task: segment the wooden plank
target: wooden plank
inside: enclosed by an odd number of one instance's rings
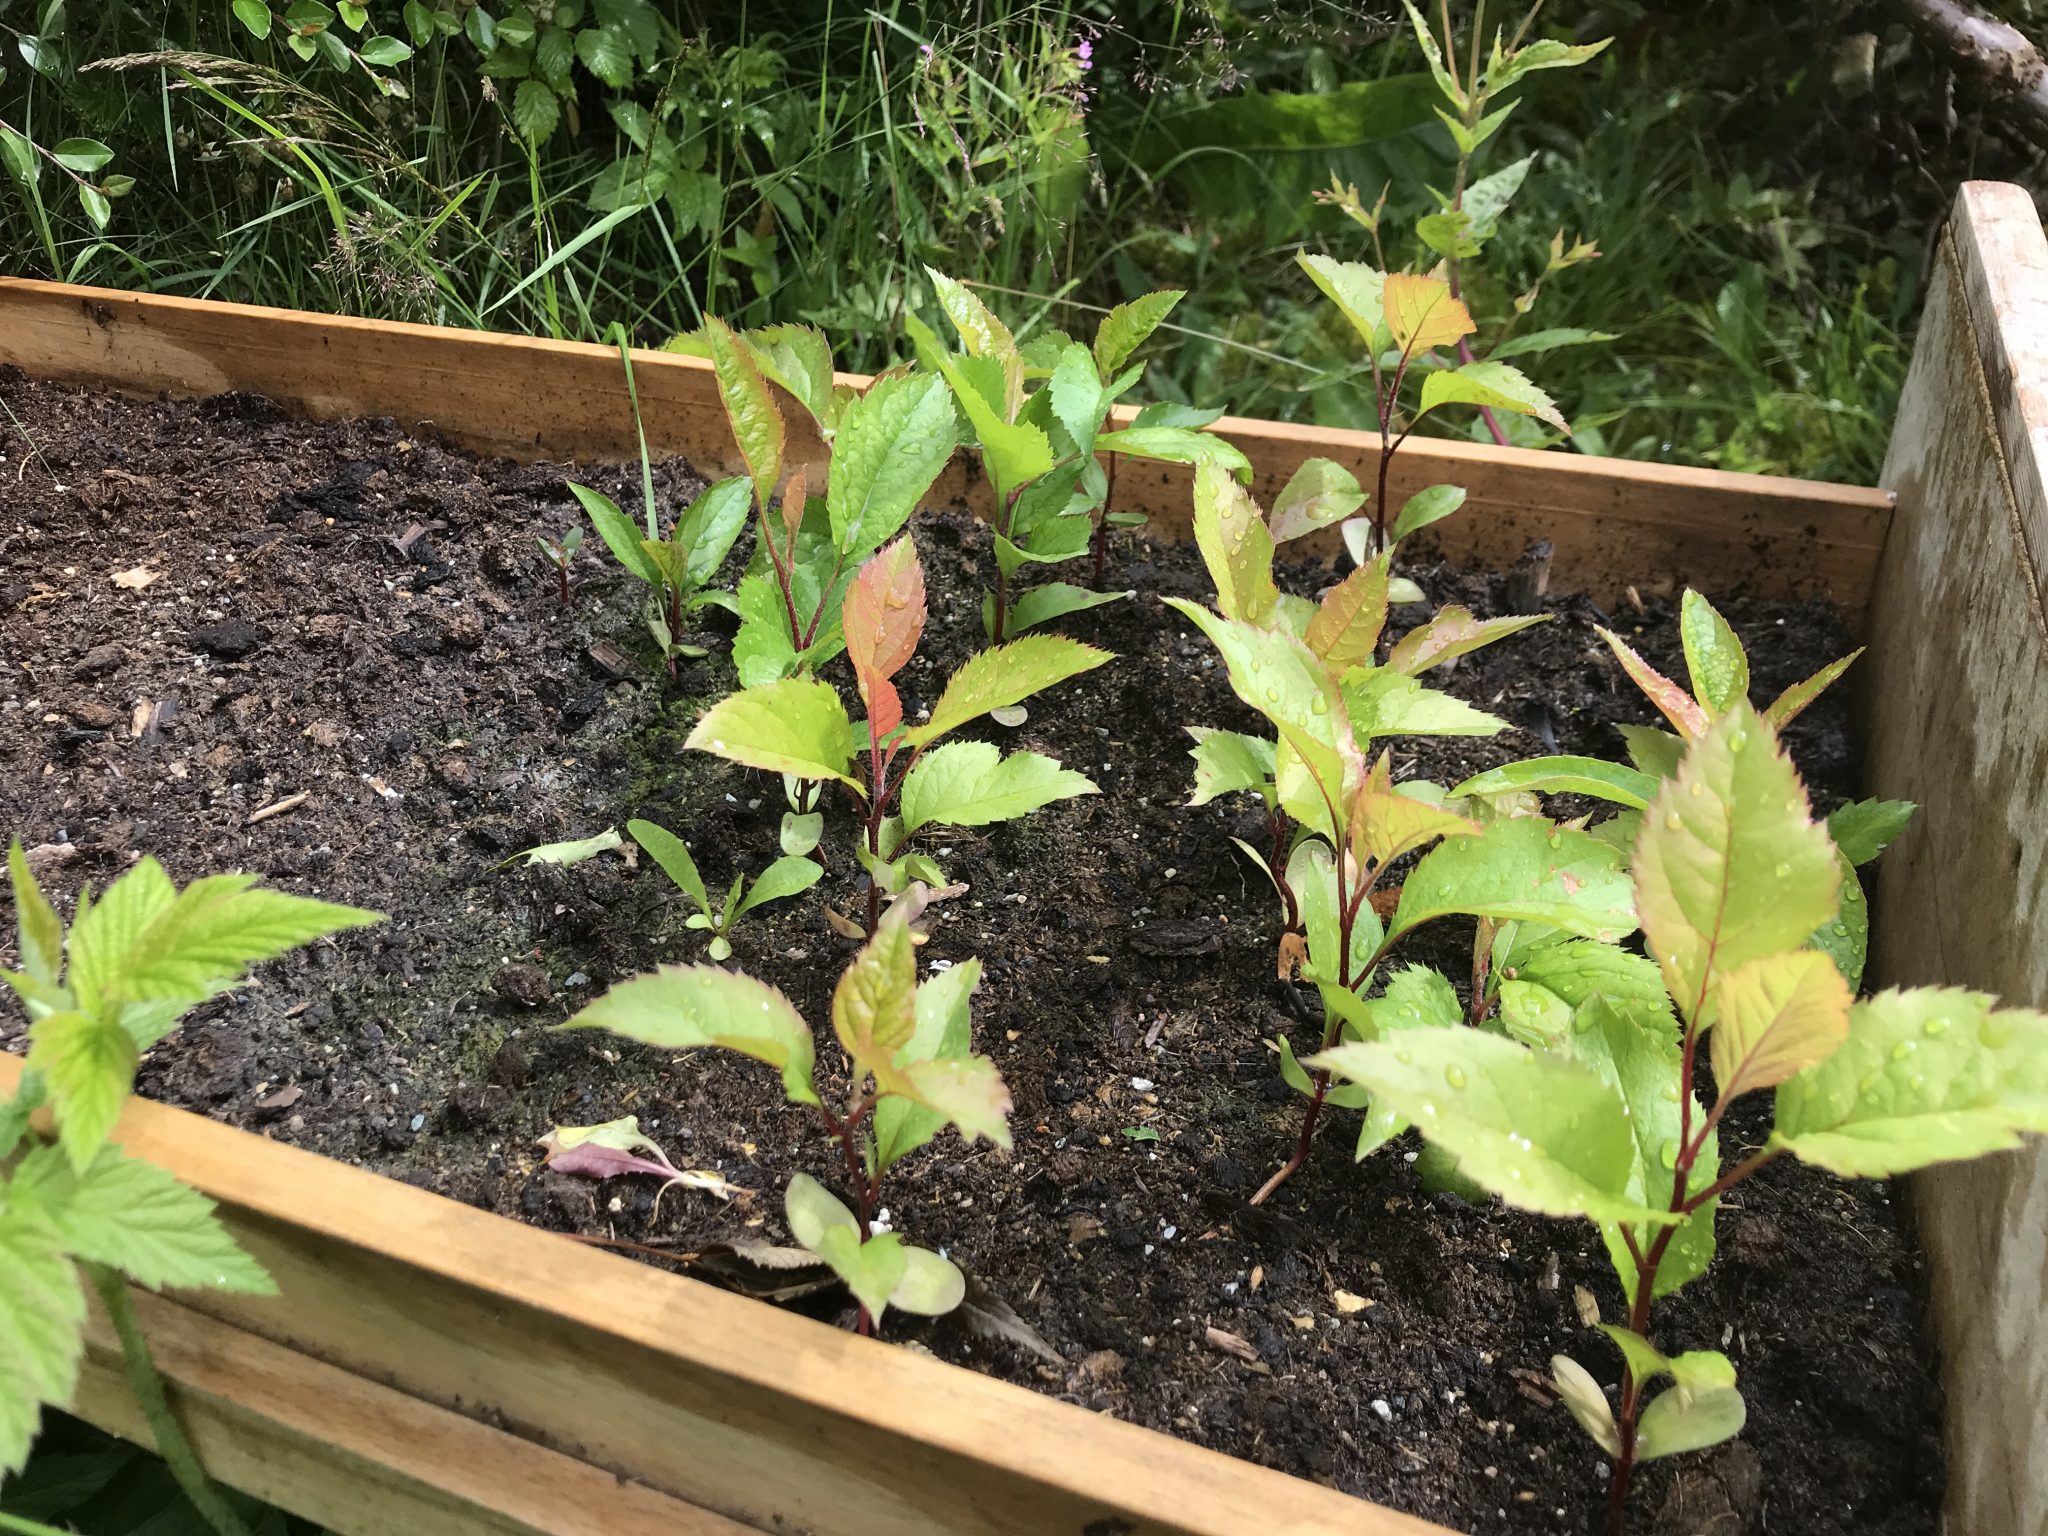
[[[1872,654],[1865,663],[1872,742],[1867,770],[1871,792],[1920,803],[1912,828],[1886,856],[1874,908],[1873,979],[1877,984],[1950,983],[1994,992],[2013,1005],[2048,1006],[2048,632],[2040,598],[2048,553],[2048,246],[2029,194],[2015,186],[1968,184],[1944,234],[1883,480],[1900,498],[1873,600]],[[2048,1531],[2048,1144],[1918,1176],[1915,1205],[1929,1259],[1933,1310],[1948,1396],[1949,1530],[1974,1536],[2041,1536]]]
[[[280,1283],[279,1300],[184,1295],[181,1306],[304,1357],[752,1528],[833,1536],[1040,1536],[1053,1531],[1124,1536],[1445,1536],[1442,1528],[873,1340],[868,1340],[180,1111],[137,1100],[126,1110],[116,1138],[214,1197],[232,1228]],[[12,1089],[20,1061],[0,1053],[0,1093]],[[597,1520],[561,1530],[611,1529]]]
[[[469,448],[521,458],[621,460],[638,452],[617,353],[605,347],[9,279],[0,281],[0,359],[39,377],[135,392],[198,396],[234,389],[261,393],[311,417],[393,416],[409,430],[432,430]],[[1395,459],[1389,500],[1397,506],[1421,487],[1448,480],[1469,488],[1467,509],[1431,532],[1456,562],[1502,570],[1538,537],[1554,543],[1553,582],[1613,601],[1627,585],[1662,591],[1687,582],[1709,590],[1829,596],[1855,618],[1863,611],[1891,507],[1886,493],[1868,489],[1416,438]],[[736,472],[740,466],[706,363],[669,354],[638,352],[634,364],[651,451],[686,457],[708,472]],[[1370,483],[1377,477],[1379,435],[1226,417],[1217,427],[1254,462],[1257,493],[1268,502],[1306,457],[1330,456]],[[1161,532],[1185,533],[1189,519],[1189,472],[1176,466],[1124,463],[1117,478],[1118,507],[1147,514]],[[985,512],[986,489],[963,458],[940,483],[941,496]],[[790,464],[821,471],[823,451],[800,411],[791,410]]]
[[[181,1426],[214,1479],[318,1523],[338,1536],[539,1536],[594,1528],[618,1536],[749,1536],[751,1529],[450,1410],[443,1409],[230,1326],[161,1296],[134,1291],[136,1310]],[[85,1362],[71,1411],[117,1435],[153,1449],[155,1443],[123,1373],[119,1346],[95,1301]]]

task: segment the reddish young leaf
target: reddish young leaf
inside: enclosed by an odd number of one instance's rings
[[[1863,653],[1864,648],[1860,648],[1824,667],[1812,676],[1789,687],[1763,711],[1764,719],[1775,729],[1780,729],[1799,714],[1840,677]]]
[[[878,740],[901,724],[901,705],[890,679],[910,659],[920,637],[927,613],[924,576],[912,541],[905,535],[864,563],[846,595],[843,610],[843,628],[850,662],[854,668],[861,696],[868,707],[871,733]]]
[[[1598,631],[1619,660],[1628,675],[1675,728],[1683,740],[1692,741],[1705,734],[1710,723],[1705,712],[1685,690],[1655,670],[1615,634],[1603,628]]]
[[[783,492],[780,504],[780,519],[787,534],[793,539],[803,519],[807,501],[807,478],[805,470],[799,468],[791,476]]]

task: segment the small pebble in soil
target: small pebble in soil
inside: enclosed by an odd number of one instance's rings
[[[93,679],[101,677],[120,667],[126,658],[125,648],[117,644],[109,643],[93,647],[71,668],[74,678]]]
[[[1130,1086],[1135,1092],[1143,1093],[1152,1091],[1155,1086],[1154,1081],[1148,1078],[1140,1077],[1132,1077],[1130,1081]]]
[[[1391,1422],[1393,1415],[1393,1411],[1389,1403],[1385,1399],[1378,1398],[1371,1400],[1370,1407],[1383,1421]]]
[[[241,660],[254,653],[270,638],[270,631],[264,626],[242,619],[229,619],[218,623],[199,627],[189,632],[187,641],[193,649],[227,660]]]
[[[498,971],[491,984],[493,991],[503,998],[531,1007],[544,1003],[552,996],[553,986],[544,972],[530,962],[508,962]]]

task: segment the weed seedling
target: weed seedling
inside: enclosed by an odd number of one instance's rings
[[[238,984],[249,966],[343,929],[380,921],[378,914],[260,889],[249,875],[207,876],[178,891],[155,858],[141,858],[98,897],[82,891],[69,933],[40,889],[18,841],[8,851],[22,969],[0,971],[29,1019],[27,1061],[15,1095],[0,1105],[0,1253],[5,1255],[0,1311],[0,1479],[22,1469],[44,1406],[70,1404],[83,1351],[86,1304],[81,1269],[111,1320],[155,1445],[194,1506],[220,1536],[243,1532],[243,1524],[213,1488],[169,1409],[129,1296],[129,1286],[274,1294],[275,1285],[220,1224],[211,1202],[148,1161],[127,1155],[109,1140],[145,1052],[167,1036],[190,1009]],[[46,1105],[55,1113],[53,1139],[32,1130],[32,1116]]]
[[[584,540],[581,527],[571,527],[557,540],[541,535],[536,536],[536,542],[542,554],[556,569],[558,580],[558,607],[566,611],[569,601],[569,569]]]
[[[868,716],[858,734],[836,689],[815,678],[793,678],[742,690],[711,706],[685,744],[757,769],[845,785],[863,804],[863,829],[856,853],[870,877],[867,931],[873,932],[883,895],[898,893],[914,880],[943,885],[943,875],[926,855],[909,850],[910,839],[929,825],[982,826],[1015,818],[1056,800],[1096,792],[1093,782],[1044,755],[1025,751],[1003,756],[993,744],[975,740],[935,745],[949,733],[1113,659],[1109,653],[1062,636],[1032,635],[982,651],[953,673],[926,721],[907,725],[894,679],[913,655],[926,619],[925,579],[914,546],[906,535],[863,564],[844,601],[844,642]]]
[[[853,1201],[850,1208],[808,1175],[795,1175],[785,1195],[785,1213],[794,1238],[841,1277],[859,1305],[857,1332],[873,1333],[888,1307],[934,1317],[954,1309],[965,1295],[965,1278],[950,1260],[873,1229],[882,1181],[888,1170],[952,1124],[969,1143],[982,1138],[1008,1149],[1010,1096],[991,1060],[972,1053],[970,999],[980,980],[980,962],[971,959],[918,983],[913,922],[919,903],[914,895],[891,906],[839,981],[832,1003],[832,1029],[846,1055],[848,1087],[837,1111],[825,1102],[816,1086],[812,1029],[781,992],[748,976],[709,965],[668,966],[617,985],[564,1024],[563,1029],[598,1027],[665,1050],[728,1048],[777,1068],[789,1102],[815,1110],[824,1133],[836,1144]]]
[[[730,934],[742,917],[765,903],[796,895],[814,885],[823,874],[822,867],[813,859],[787,854],[777,859],[750,882],[744,874],[736,875],[722,902],[715,904],[684,842],[651,821],[629,820],[626,830],[643,851],[647,853],[699,909],[687,918],[685,926],[710,934],[707,952],[712,961],[723,961],[731,956]]]

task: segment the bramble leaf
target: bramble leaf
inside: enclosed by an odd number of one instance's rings
[[[1384,1042],[1342,1045],[1307,1059],[1305,1066],[1327,1069],[1370,1088],[1376,1100],[1392,1108],[1458,1159],[1460,1172],[1515,1206],[1552,1215],[1582,1215],[1598,1220],[1662,1220],[1624,1193],[1636,1154],[1627,1114],[1619,1096],[1589,1068],[1561,1056],[1536,1052],[1501,1036],[1465,1029],[1404,1031]]]
[[[1809,815],[1806,792],[1772,734],[1746,702],[1737,702],[1689,748],[1676,776],[1665,783],[1643,819],[1634,850],[1636,901],[1650,954],[1658,961],[1670,992],[1697,1029],[1713,1023],[1713,980],[1763,956],[1798,948],[1837,908],[1840,875],[1832,842]]]
[[[947,742],[925,754],[903,779],[900,802],[906,835],[928,825],[981,826],[1017,818],[1056,800],[1097,793],[1096,786],[1082,774],[1062,768],[1056,760],[1031,752],[1016,752],[1002,759],[995,744],[977,741]]]
[[[1778,1086],[1773,1144],[1846,1178],[1889,1177],[1940,1162],[1970,1158],[2019,1145],[2021,1132],[2048,1132],[2048,1015],[2028,1010],[1996,1010],[1989,996],[1951,987],[1886,991],[1852,1006],[1848,1040],[1824,1061]]]
[[[863,787],[846,773],[852,756],[853,728],[836,690],[812,678],[792,678],[730,694],[707,710],[684,744],[747,766],[814,780],[837,780],[865,795]]]
[[[9,848],[9,869],[16,914],[18,943],[24,973],[34,981],[55,988],[62,980],[64,926],[39,887],[18,839],[12,839]]]
[[[1274,543],[1288,542],[1357,513],[1368,498],[1353,473],[1328,459],[1312,458],[1304,461],[1285,484],[1275,501],[1268,518],[1268,528]]]
[[[665,965],[615,985],[557,1028],[602,1028],[655,1047],[674,1050],[711,1047],[733,1050],[779,1070],[787,1097],[796,1104],[819,1103],[813,1084],[814,1041],[809,1027],[783,993],[749,976],[710,965]]]
[[[904,739],[912,746],[923,746],[998,708],[1014,705],[1054,685],[1111,661],[1111,653],[1059,635],[1033,634],[978,652],[950,676],[928,721],[905,732]]]
[[[84,1297],[77,1270],[65,1252],[61,1236],[38,1200],[15,1196],[0,1204],[0,1271],[7,1279],[0,1287],[0,1477],[10,1476],[24,1466],[37,1429],[42,1405],[65,1406],[71,1402],[83,1345]]]
[[[51,1014],[31,1024],[27,1066],[43,1074],[56,1115],[60,1142],[72,1165],[81,1170],[90,1165],[105,1143],[132,1088],[139,1057],[139,1046],[118,1021],[104,1014],[68,1011]]]

